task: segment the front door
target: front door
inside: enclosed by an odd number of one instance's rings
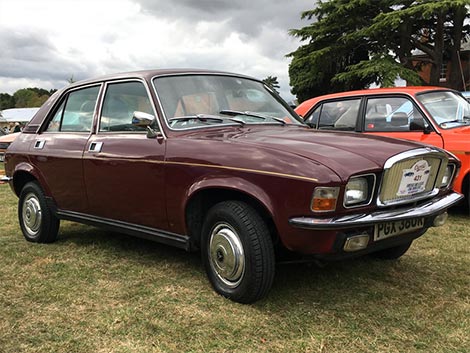
[[[104,221],[108,220],[149,227],[163,230],[167,230],[166,212],[165,207],[164,172],[165,141],[163,137],[149,138],[145,128],[137,127],[132,124],[133,111],[141,111],[155,116],[145,84],[140,81],[122,81],[107,84],[96,133],[90,137],[84,155],[84,167],[86,188],[89,202],[89,213],[100,218]]]

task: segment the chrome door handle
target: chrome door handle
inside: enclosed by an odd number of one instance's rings
[[[34,144],[34,149],[43,149],[46,142],[45,140],[36,140]]]
[[[91,142],[89,146],[88,152],[101,152],[102,147],[103,143],[104,142]]]

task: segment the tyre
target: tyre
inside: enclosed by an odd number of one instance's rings
[[[59,221],[48,206],[46,202],[46,199],[43,191],[37,182],[29,182],[22,189],[19,197],[18,212],[19,221],[22,232],[27,241],[41,243],[50,243],[56,241],[59,227]]]
[[[201,252],[206,272],[211,283],[216,292],[234,301],[247,304],[252,303],[264,297],[269,291],[273,281],[275,270],[275,259],[272,241],[266,224],[254,208],[243,202],[237,201],[224,201],[213,206],[207,214],[203,227]]]
[[[406,253],[407,251],[410,247],[412,243],[412,241],[411,241],[404,244],[397,246],[385,249],[372,253],[371,252],[371,256],[378,259],[391,260],[397,259]]]

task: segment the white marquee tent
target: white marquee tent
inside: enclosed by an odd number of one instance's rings
[[[14,108],[10,109],[6,109],[2,111],[0,111],[0,122],[16,122],[25,123],[29,122],[39,109],[40,108]]]

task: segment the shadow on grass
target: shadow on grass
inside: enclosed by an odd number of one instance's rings
[[[109,256],[130,260],[147,265],[153,265],[157,266],[162,262],[172,262],[189,267],[197,267],[202,265],[198,253],[189,253],[181,249],[170,246],[149,240],[131,236],[124,234],[105,230],[98,228],[67,222],[65,226],[60,229],[57,245],[62,245],[73,244],[81,248],[91,248]]]
[[[354,310],[347,305],[360,306],[366,303],[380,306],[384,302],[404,296],[412,297],[416,293],[432,294],[433,281],[428,274],[439,271],[439,266],[433,267],[432,261],[416,253],[407,254],[397,261],[381,261],[366,257],[343,261],[327,263],[325,267],[319,267],[313,263],[277,264],[273,286],[267,298],[253,305],[259,310],[264,311],[273,307],[286,312],[290,311],[289,306],[294,305],[309,307],[318,305],[326,310],[336,310],[339,306],[346,310]],[[88,249],[114,261],[125,261],[137,266],[163,268],[172,268],[176,273],[178,281],[186,281],[189,275],[211,288],[198,253],[189,253],[183,250],[155,242],[101,229],[67,222],[61,229],[56,247],[68,247],[71,243],[85,253]]]

